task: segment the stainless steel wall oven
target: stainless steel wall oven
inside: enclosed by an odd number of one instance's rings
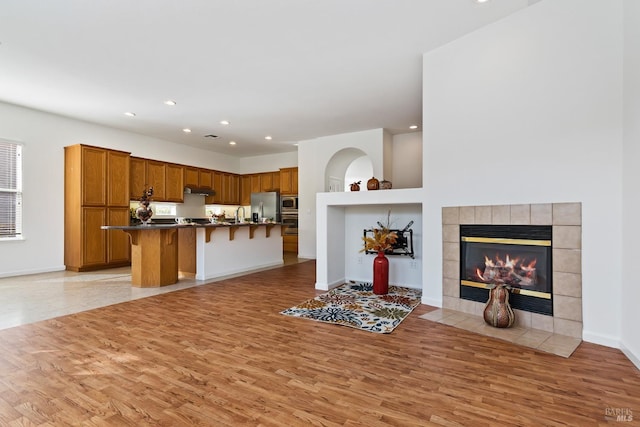
[[[285,230],[285,234],[290,235],[298,235],[298,196],[281,196],[281,222],[288,226]]]

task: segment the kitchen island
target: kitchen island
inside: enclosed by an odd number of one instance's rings
[[[207,280],[220,277],[283,264],[282,247],[282,236],[286,226],[279,223],[244,223],[200,224],[160,224],[121,226],[101,226],[105,230],[121,230],[130,236],[131,246],[131,259],[132,285],[139,287],[158,287],[176,283],[180,277],[194,277],[198,280]]]

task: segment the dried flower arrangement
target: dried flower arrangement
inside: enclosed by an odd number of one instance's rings
[[[362,238],[364,242],[364,247],[360,252],[372,251],[379,252],[385,252],[391,250],[396,242],[398,237],[396,232],[390,230],[390,218],[391,212],[389,209],[387,216],[386,226],[378,222],[379,228],[372,228],[373,236],[365,236]]]

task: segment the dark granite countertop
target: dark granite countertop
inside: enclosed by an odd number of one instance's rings
[[[166,223],[153,223],[153,222],[148,225],[136,224],[138,225],[118,226],[101,226],[101,229],[110,230],[129,230],[152,229],[184,228],[196,228],[219,227],[235,227],[258,226],[274,226],[278,225],[282,226],[284,224],[275,222],[259,223],[249,222],[237,223],[227,222],[212,224],[214,223],[200,223],[194,222],[186,224]]]

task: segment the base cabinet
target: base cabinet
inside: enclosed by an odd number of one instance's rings
[[[286,235],[286,233],[283,237],[283,251],[285,252],[298,253],[298,236],[296,235]]]

